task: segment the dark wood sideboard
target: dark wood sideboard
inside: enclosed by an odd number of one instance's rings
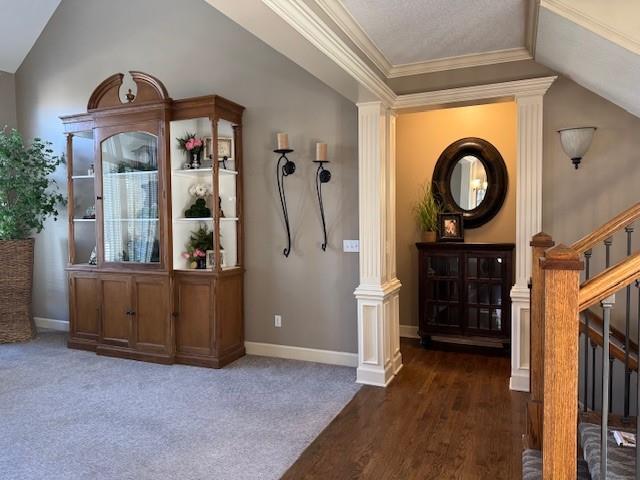
[[[511,331],[511,311],[510,290],[513,284],[513,259],[514,243],[416,243],[419,254],[419,332],[423,345],[429,345],[431,341],[509,348]]]

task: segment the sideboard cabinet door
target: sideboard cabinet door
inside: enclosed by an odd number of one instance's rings
[[[214,319],[213,315],[214,295],[214,281],[211,277],[188,274],[181,274],[176,276],[175,285],[176,327],[176,353],[183,361],[199,357],[211,357],[214,353]]]
[[[131,312],[132,308],[131,295],[132,290],[131,285],[131,277],[123,275],[101,275],[100,281],[102,319],[101,334],[100,343],[105,344],[123,347],[129,347],[131,343],[131,331],[132,317]]]
[[[94,349],[99,333],[99,283],[95,274],[89,273],[72,273],[70,277],[70,334],[69,345],[75,348]]]
[[[133,310],[132,314],[134,318],[133,327],[133,336],[136,349],[149,352],[171,353],[171,331],[170,310],[169,277],[145,275],[134,277]]]

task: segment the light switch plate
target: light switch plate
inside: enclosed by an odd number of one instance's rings
[[[355,252],[355,253],[359,252],[359,240],[343,240],[343,251],[346,252]]]

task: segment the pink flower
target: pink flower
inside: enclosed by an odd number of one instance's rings
[[[193,149],[195,145],[194,144],[195,139],[194,138],[190,138],[185,144],[185,148],[190,151],[191,150]]]
[[[184,252],[181,254],[183,258],[188,259],[190,258],[190,254],[188,252]]]
[[[194,253],[196,257],[204,257],[207,255],[202,250],[198,249],[196,249]]]
[[[196,147],[200,147],[204,144],[203,143],[202,139],[198,138],[194,138],[193,141],[193,146]]]

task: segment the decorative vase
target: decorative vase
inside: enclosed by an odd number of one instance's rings
[[[436,242],[436,232],[434,231],[423,231],[422,234],[422,241],[426,243],[435,242]]]
[[[204,257],[199,257],[196,261],[196,269],[206,269],[206,258]]]
[[[36,332],[31,310],[33,277],[34,239],[12,240],[0,241],[0,260],[3,266],[3,274],[0,278],[0,344],[28,341],[34,337]]]
[[[189,150],[188,155],[190,158],[190,162],[191,169],[199,169],[201,166],[201,151],[196,152],[190,151]]]

